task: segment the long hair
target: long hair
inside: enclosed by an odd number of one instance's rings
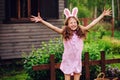
[[[86,35],[85,31],[82,30],[79,25],[79,20],[73,16],[69,17],[68,17],[65,22],[64,24],[65,26],[64,25],[63,35],[63,39],[68,40],[72,38],[74,30],[73,32],[68,26],[68,22],[70,18],[74,18],[77,22],[77,26],[78,24],[76,31],[75,29],[76,35],[80,38],[85,38],[86,36]]]

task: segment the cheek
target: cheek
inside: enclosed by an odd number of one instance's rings
[[[71,27],[71,24],[68,24],[68,27]]]

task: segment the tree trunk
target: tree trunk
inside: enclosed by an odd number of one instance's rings
[[[118,12],[118,20],[120,20],[120,1],[118,0],[117,0]]]
[[[97,18],[97,6],[95,6],[94,13],[94,18]]]

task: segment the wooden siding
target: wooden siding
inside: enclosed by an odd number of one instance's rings
[[[47,41],[51,39],[57,37],[61,37],[58,35],[59,34],[55,32],[43,25],[39,23],[28,23],[24,24],[0,24],[0,55],[2,59],[20,58],[21,58],[21,53],[26,52],[30,52],[32,47],[33,44],[35,48],[39,48],[42,41]],[[62,23],[62,21],[58,20],[54,20],[56,21],[48,21],[51,23],[59,27],[61,27]]]
[[[55,37],[59,37],[59,35],[55,32],[51,30],[48,28],[47,28],[43,25],[39,23],[25,23],[9,24],[3,24],[2,21],[3,23],[6,19],[5,10],[6,12],[5,0],[0,0],[0,58],[2,59],[6,59],[21,58],[21,53],[24,52],[30,52],[33,44],[35,48],[41,47],[40,46],[41,42],[43,41],[47,41]],[[65,0],[59,0],[58,6],[59,15],[58,14],[59,19],[53,20],[49,20],[49,22],[59,27],[63,24],[62,22],[63,14],[64,4]]]
[[[59,19],[62,19],[63,17],[63,12],[65,5],[65,0],[59,0]]]

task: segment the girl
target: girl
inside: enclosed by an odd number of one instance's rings
[[[79,80],[80,78],[81,73],[82,69],[82,65],[81,56],[83,48],[83,41],[86,36],[87,31],[91,28],[97,23],[105,16],[110,16],[111,12],[111,10],[107,9],[109,10],[104,10],[102,14],[97,18],[94,20],[88,25],[86,27],[79,25],[79,22],[77,18],[78,8],[76,7],[72,9],[72,13],[70,13],[70,11],[66,8],[64,9],[64,13],[66,17],[65,23],[63,27],[64,28],[59,28],[45,21],[40,17],[40,13],[39,12],[37,18],[36,16],[32,16],[31,21],[40,22],[47,26],[49,28],[53,30],[54,31],[55,31],[63,36],[64,52],[62,57],[62,61],[60,67],[61,71],[63,72],[65,76],[65,80],[70,80],[70,76],[72,75],[74,76],[74,80]]]

